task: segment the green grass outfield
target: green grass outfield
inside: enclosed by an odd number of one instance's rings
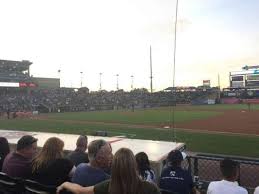
[[[173,131],[170,129],[161,129],[159,126],[167,125],[171,120],[171,113],[170,108],[158,108],[160,109],[137,110],[135,112],[127,111],[111,111],[89,112],[45,114],[42,115],[43,120],[39,119],[18,119],[12,120],[0,119],[0,129],[7,129],[31,131],[54,132],[76,134],[92,134],[98,130],[107,130],[111,136],[118,135],[126,135],[133,138],[142,139],[160,140],[167,141],[172,141],[173,137]],[[176,137],[179,142],[186,142],[188,150],[201,152],[205,152],[217,154],[224,154],[245,156],[254,157],[259,157],[259,137],[252,135],[241,135],[195,132],[175,130]],[[175,122],[183,122],[211,117],[221,114],[226,110],[238,110],[247,109],[247,105],[213,105],[209,106],[184,106],[176,107],[175,118]],[[252,105],[252,109],[259,109],[259,106]]]

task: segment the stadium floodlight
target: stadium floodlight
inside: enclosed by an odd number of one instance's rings
[[[59,82],[61,88],[61,69],[58,69],[58,75],[59,81],[60,83]]]
[[[152,64],[152,49],[150,44],[150,92],[153,93],[153,79]]]
[[[83,72],[82,71],[80,72],[81,76],[81,82],[80,85],[82,89],[83,81]]]
[[[116,87],[118,91],[119,89],[119,74],[116,74],[117,82],[116,83]]]
[[[133,86],[134,81],[134,77],[135,76],[131,75],[131,89],[132,91],[134,87]]]
[[[99,76],[100,86],[100,88],[99,88],[101,92],[102,88],[102,73],[99,73],[100,78]]]

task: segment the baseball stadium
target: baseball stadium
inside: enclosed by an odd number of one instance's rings
[[[206,194],[259,194],[259,90],[258,44],[258,30],[254,29],[257,23],[259,3],[247,3],[230,0],[228,3],[222,0],[208,2],[190,1],[186,2],[179,0],[159,2],[155,0],[148,1],[124,1],[125,5],[114,0],[107,2],[102,0],[102,6],[93,2],[48,2],[44,4],[29,2],[19,3],[18,9],[11,4],[4,2],[0,20],[4,27],[0,35],[0,194]]]
[[[66,134],[85,134],[90,136],[113,137],[117,137],[134,140],[149,140],[157,142],[176,142],[183,143],[186,150],[191,153],[193,161],[197,161],[201,157],[199,165],[207,166],[206,160],[216,161],[225,156],[231,156],[245,162],[249,162],[257,168],[258,149],[259,121],[259,80],[257,72],[258,66],[246,66],[242,71],[229,73],[230,87],[221,90],[217,87],[210,87],[210,80],[204,80],[203,85],[198,87],[170,87],[158,92],[151,93],[146,89],[135,89],[129,92],[121,90],[109,92],[104,90],[90,92],[88,88],[64,88],[59,86],[60,80],[52,78],[40,78],[29,76],[31,61],[14,61],[0,60],[2,74],[0,79],[1,89],[1,108],[0,127],[4,135],[12,137],[7,131],[13,131],[25,133],[30,131],[34,133],[39,132]],[[204,172],[200,172],[200,178],[211,179]],[[247,185],[254,188],[258,183],[254,181],[254,185]],[[246,184],[246,180],[242,180]]]

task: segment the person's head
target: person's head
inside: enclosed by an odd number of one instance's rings
[[[95,140],[91,142],[90,143],[88,146],[88,154],[89,160],[91,165],[95,165],[97,167],[104,169],[110,168],[113,155],[112,154],[112,149],[109,143],[104,140],[100,139],[99,140]]]
[[[17,153],[18,153],[24,156],[24,157],[32,159],[35,154],[36,154],[37,150],[37,141],[39,140],[30,135],[26,135],[24,136],[23,136],[18,140],[16,148]]]
[[[150,170],[150,164],[147,154],[144,152],[140,152],[135,155],[135,156],[138,168],[138,170],[140,174],[140,175],[144,176],[145,169],[146,170]]]
[[[1,144],[0,149],[0,156],[3,157],[7,155],[10,151],[10,149],[7,139],[4,137],[0,137],[0,146]]]
[[[60,139],[56,137],[51,137],[46,141],[38,155],[34,158],[32,166],[33,171],[35,171],[39,168],[44,165],[46,165],[50,162],[63,157],[63,152],[64,142]]]
[[[88,140],[87,136],[83,135],[80,135],[77,140],[76,145],[76,150],[79,151],[85,152],[87,149]]]
[[[173,150],[170,152],[169,153],[167,157],[167,161],[170,166],[175,167],[180,167],[182,162],[186,157],[186,154],[185,153],[178,150]]]
[[[128,194],[137,193],[138,189],[139,189],[138,186],[140,182],[140,178],[137,171],[137,167],[136,160],[133,153],[130,149],[126,148],[120,148],[115,154],[112,163],[111,180],[109,188],[109,193],[118,194]]]
[[[238,162],[232,160],[227,158],[226,158],[220,162],[220,169],[222,174],[224,178],[225,179],[229,181],[236,181],[238,177],[238,170],[239,166]]]

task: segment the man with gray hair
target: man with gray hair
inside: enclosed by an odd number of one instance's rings
[[[105,140],[99,139],[100,140],[95,140],[90,143],[88,147],[88,150],[89,164],[83,163],[79,165],[78,165],[72,178],[72,182],[80,185],[85,187],[88,186],[92,186],[96,184],[105,180],[109,179],[111,177],[104,171],[110,168],[113,156],[112,153],[111,145],[107,142]]]
[[[81,134],[77,140],[76,145],[76,149],[68,154],[67,158],[76,166],[77,166],[82,163],[87,163],[89,162],[88,155],[86,152],[87,148],[88,140],[87,136]]]

